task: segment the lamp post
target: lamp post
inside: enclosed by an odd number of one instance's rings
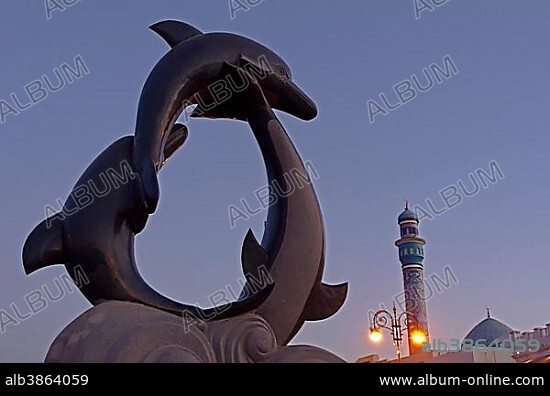
[[[373,317],[373,324],[370,328],[370,337],[373,342],[378,342],[382,340],[382,328],[389,330],[392,336],[393,343],[396,347],[396,351],[398,362],[401,363],[401,347],[403,340],[403,335],[406,330],[411,331],[412,327],[414,329],[412,337],[413,341],[420,344],[426,340],[426,336],[418,327],[418,321],[414,314],[408,311],[403,312],[398,315],[394,302],[391,314],[386,310],[378,310]]]

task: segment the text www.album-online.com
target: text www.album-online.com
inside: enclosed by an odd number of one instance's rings
[[[468,386],[499,386],[503,385],[536,386],[544,386],[544,377],[534,377],[518,376],[513,379],[506,376],[495,376],[487,374],[483,376],[470,376],[463,378],[456,376],[436,376],[428,373],[424,376],[415,377],[407,376],[383,376],[379,377],[380,385],[385,386],[401,386],[405,385],[436,386],[448,386],[446,385],[457,386],[461,385]]]

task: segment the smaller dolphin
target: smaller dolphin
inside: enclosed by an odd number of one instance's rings
[[[134,185],[138,180],[134,171],[124,173],[107,194],[101,197],[93,197],[91,203],[79,208],[75,200],[83,197],[75,192],[80,186],[93,184],[99,190],[107,191],[109,170],[123,169],[123,165],[130,167],[133,161],[134,137],[130,136],[116,141],[97,157],[82,175],[64,205],[63,213],[74,213],[66,217],[55,215],[39,224],[28,237],[23,248],[23,265],[27,275],[50,265],[63,264],[76,282],[75,267],[80,266],[89,280],[87,284],[81,285],[81,292],[94,305],[110,300],[136,302],[179,315],[187,313],[204,320],[225,318],[252,310],[268,296],[273,286],[269,285],[255,293],[232,303],[208,309],[178,303],[163,296],[150,287],[139,274],[134,255],[134,238],[144,227],[148,218],[146,211],[136,209],[134,198],[139,189]],[[187,136],[187,129],[177,123],[170,134],[170,139],[164,147],[163,163],[182,145]]]

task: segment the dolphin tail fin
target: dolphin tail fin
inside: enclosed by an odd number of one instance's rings
[[[254,235],[251,229],[249,229],[244,240],[241,255],[242,268],[245,275],[250,274],[255,275],[260,267],[267,265],[268,255],[266,251],[257,240]]]
[[[262,279],[264,274],[268,270],[267,266],[269,257],[267,252],[256,239],[251,229],[249,229],[243,242],[241,254],[242,269],[247,283],[243,287],[239,299],[243,299],[250,294],[250,280],[259,278]],[[265,288],[270,290],[274,287],[274,282],[269,285],[265,286]],[[270,292],[265,292],[266,299]],[[263,289],[260,293],[264,293]]]
[[[158,34],[173,48],[182,42],[194,37],[204,34],[201,31],[188,24],[178,21],[171,20],[167,20],[156,23],[149,28]]]
[[[31,233],[27,238],[24,245],[22,258],[25,272],[28,275],[42,268],[52,265],[65,263],[65,258],[63,248],[63,233],[62,220],[54,218],[49,218],[40,223]]]
[[[320,282],[313,290],[307,302],[305,310],[305,319],[308,321],[317,321],[327,319],[336,313],[341,307],[346,299],[348,288],[348,284],[346,283],[335,285],[328,285]]]

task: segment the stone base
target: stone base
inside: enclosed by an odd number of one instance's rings
[[[223,320],[185,326],[182,318],[153,308],[134,303],[111,301],[95,306],[77,318],[62,331],[52,344],[46,358],[46,363],[237,363],[295,363],[299,362],[320,363],[345,363],[342,359],[331,353],[322,349],[310,346],[277,346],[275,335],[267,322],[259,316],[251,313]]]

